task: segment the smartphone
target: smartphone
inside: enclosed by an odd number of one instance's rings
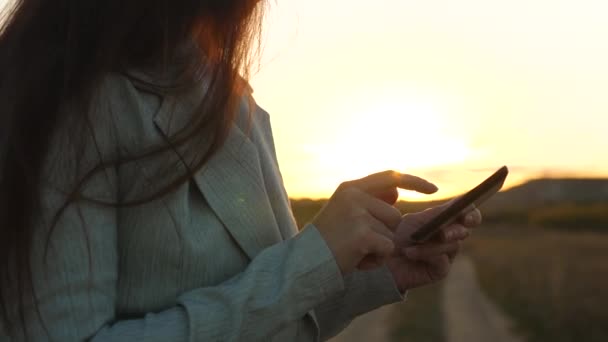
[[[453,201],[453,203],[446,208],[416,231],[410,238],[415,243],[424,243],[433,237],[438,231],[451,224],[458,219],[480,205],[499,191],[502,187],[508,175],[509,171],[507,166],[504,166],[495,173],[469,192]]]

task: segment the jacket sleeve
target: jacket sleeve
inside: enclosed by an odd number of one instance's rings
[[[33,281],[38,312],[30,304],[26,309],[26,336],[18,336],[15,340],[92,341],[257,341],[269,340],[271,336],[288,324],[301,319],[308,312],[344,288],[343,278],[331,252],[315,227],[311,226],[292,238],[268,248],[255,257],[243,272],[216,286],[200,288],[178,295],[176,305],[160,312],[149,312],[144,316],[131,319],[116,316],[116,301],[119,263],[117,230],[119,214],[115,208],[83,200],[68,205],[53,230],[47,229],[49,221],[66,198],[66,192],[80,168],[73,165],[72,143],[62,147],[55,147],[45,177],[42,211],[35,229],[32,259]],[[84,187],[86,197],[104,201],[115,201],[119,195],[117,187],[118,171],[111,167],[95,175]],[[89,142],[84,144],[85,156],[97,155],[88,148],[96,144]]]
[[[359,271],[345,277],[345,287],[343,291],[339,291],[321,304],[316,307],[314,311],[320,326],[321,341],[326,340],[338,334],[347,327],[356,317],[386,305],[396,303],[404,300],[405,295],[399,292],[389,271],[385,266],[377,269],[369,271]]]
[[[90,204],[76,204],[68,207],[52,235],[47,253],[43,258],[43,244],[37,242],[34,269],[37,301],[44,326],[36,319],[29,319],[26,331],[34,340],[49,339],[59,341],[76,341],[88,339],[95,341],[203,341],[219,340],[226,341],[244,340],[251,341],[266,340],[287,324],[300,319],[310,310],[343,289],[343,279],[331,253],[315,227],[310,227],[295,237],[262,251],[242,273],[217,286],[196,289],[179,296],[176,306],[161,312],[150,313],[139,319],[117,320],[114,307],[117,284],[117,252],[116,214],[114,210]],[[94,181],[91,186],[106,187]],[[43,236],[36,236],[38,242],[44,241]],[[29,317],[36,317],[33,312],[28,312]]]
[[[386,266],[372,271],[358,271],[344,278],[345,288],[324,301],[316,307],[314,311],[320,328],[321,341],[334,336],[347,327],[352,320],[358,316],[385,305],[405,300],[405,295],[399,292],[391,274]],[[262,121],[261,137],[257,143],[263,151],[271,155],[266,162],[274,164],[270,167],[263,167],[269,175],[267,184],[275,184],[269,180],[279,180],[275,187],[280,189],[268,189],[278,219],[285,225],[296,226],[294,217],[291,213],[288,196],[281,175],[269,117],[268,113],[256,106],[257,119]],[[284,214],[288,214],[289,218],[283,218]]]

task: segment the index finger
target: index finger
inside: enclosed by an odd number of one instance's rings
[[[419,177],[407,174],[402,174],[395,171],[386,171],[371,175],[355,181],[349,182],[350,184],[355,186],[361,190],[370,194],[376,193],[380,191],[392,188],[398,188],[415,191],[426,194],[430,194],[435,193],[438,189],[435,185]]]
[[[438,187],[424,179],[419,177],[407,174],[402,174],[401,176],[400,183],[398,187],[403,189],[410,190],[426,194],[432,194],[438,191]]]

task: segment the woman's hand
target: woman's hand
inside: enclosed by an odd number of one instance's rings
[[[391,171],[370,175],[362,179],[343,183],[332,196],[327,204],[315,218],[311,221],[317,228],[332,252],[343,275],[349,274],[361,265],[362,261],[367,257],[373,260],[384,260],[395,253],[394,235],[393,231],[402,222],[401,213],[385,200],[397,197],[397,188],[401,188],[426,193],[432,193],[438,190],[435,186],[420,178]]]
[[[418,213],[404,215],[395,233],[395,242],[398,247],[397,253],[388,260],[387,264],[400,291],[422,286],[436,282],[446,277],[450,269],[452,261],[458,253],[460,246],[460,242],[469,236],[471,229],[481,224],[482,218],[480,211],[475,209],[464,216],[461,220],[450,225],[438,233],[432,240],[427,243],[415,245],[409,240],[410,235],[439,213],[448,204]]]

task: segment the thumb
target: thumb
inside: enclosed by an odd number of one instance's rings
[[[411,235],[436,216],[443,210],[445,209],[445,205],[440,206],[424,210],[425,211],[414,213],[410,213],[403,216],[400,223],[395,231],[395,241],[399,246],[403,246],[411,244],[413,242],[410,239]]]

